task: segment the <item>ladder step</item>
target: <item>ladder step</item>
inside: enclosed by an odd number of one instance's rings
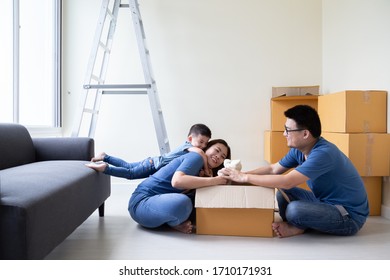
[[[86,84],[88,85],[84,85],[84,89],[147,89],[151,88],[151,84],[91,84]]]
[[[85,113],[89,113],[95,115],[97,115],[99,112],[99,110],[90,109],[86,108],[84,108],[83,112]]]
[[[114,19],[114,16],[111,10],[107,8],[106,12],[106,16],[107,14],[110,18],[110,20]]]
[[[103,90],[102,93],[103,94],[136,94],[143,95],[149,93],[146,91],[125,91],[121,90],[113,91],[115,90],[107,91]]]
[[[110,48],[104,43],[100,41],[99,44],[99,45],[103,50],[104,48],[104,52],[109,53],[111,53]]]
[[[100,83],[104,83],[104,80],[95,75],[91,75],[91,79],[92,79]]]

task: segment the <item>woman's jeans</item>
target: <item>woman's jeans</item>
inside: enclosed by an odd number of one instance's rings
[[[169,193],[150,196],[146,196],[141,193],[133,193],[130,199],[128,210],[131,216],[136,222],[145,227],[151,228],[155,228],[160,226],[166,224],[172,227],[179,225],[188,220],[193,209],[193,204],[191,200],[187,195],[179,193]]]
[[[151,175],[156,172],[152,158],[148,158],[142,161],[138,162],[129,163],[119,158],[114,157],[107,155],[102,160],[110,165],[104,170],[105,174],[113,176],[118,177],[129,179],[138,179],[145,178]]]
[[[311,229],[330,234],[347,236],[356,234],[362,226],[354,221],[348,214],[343,207],[338,208],[334,205],[321,202],[316,198],[312,192],[301,188],[297,187],[284,191],[290,199],[290,203],[289,204],[278,190],[277,194],[277,198],[279,209],[279,213],[282,219],[292,225],[302,230]]]

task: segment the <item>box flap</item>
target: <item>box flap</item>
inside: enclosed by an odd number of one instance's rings
[[[219,185],[221,186],[216,186],[201,188],[196,190],[195,207],[200,208],[261,208],[274,209],[275,199],[275,190],[272,188],[261,187],[257,186],[227,185]]]
[[[317,85],[313,86],[300,86],[280,87],[272,87],[272,97],[285,96],[294,96],[315,95],[319,95],[319,87],[320,86]]]

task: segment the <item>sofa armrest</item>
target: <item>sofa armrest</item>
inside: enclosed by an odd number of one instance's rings
[[[36,155],[36,161],[55,160],[83,160],[90,161],[94,154],[94,141],[92,138],[84,137],[61,137],[57,138],[56,137],[52,138],[32,138],[35,149]]]

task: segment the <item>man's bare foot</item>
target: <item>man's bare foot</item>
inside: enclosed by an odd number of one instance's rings
[[[192,233],[193,227],[192,223],[189,220],[184,222],[183,223],[176,226],[173,226],[172,228],[179,231],[183,233],[189,234]]]
[[[107,163],[102,162],[96,163],[98,162],[93,162],[85,164],[86,166],[91,168],[99,172],[104,172],[108,165]]]
[[[272,224],[272,228],[275,233],[279,238],[288,237],[296,235],[299,235],[304,233],[304,230],[298,228],[286,222],[276,222]]]
[[[105,156],[106,156],[106,153],[103,152],[101,153],[95,157],[94,156],[91,160],[92,162],[96,162],[103,161]]]

